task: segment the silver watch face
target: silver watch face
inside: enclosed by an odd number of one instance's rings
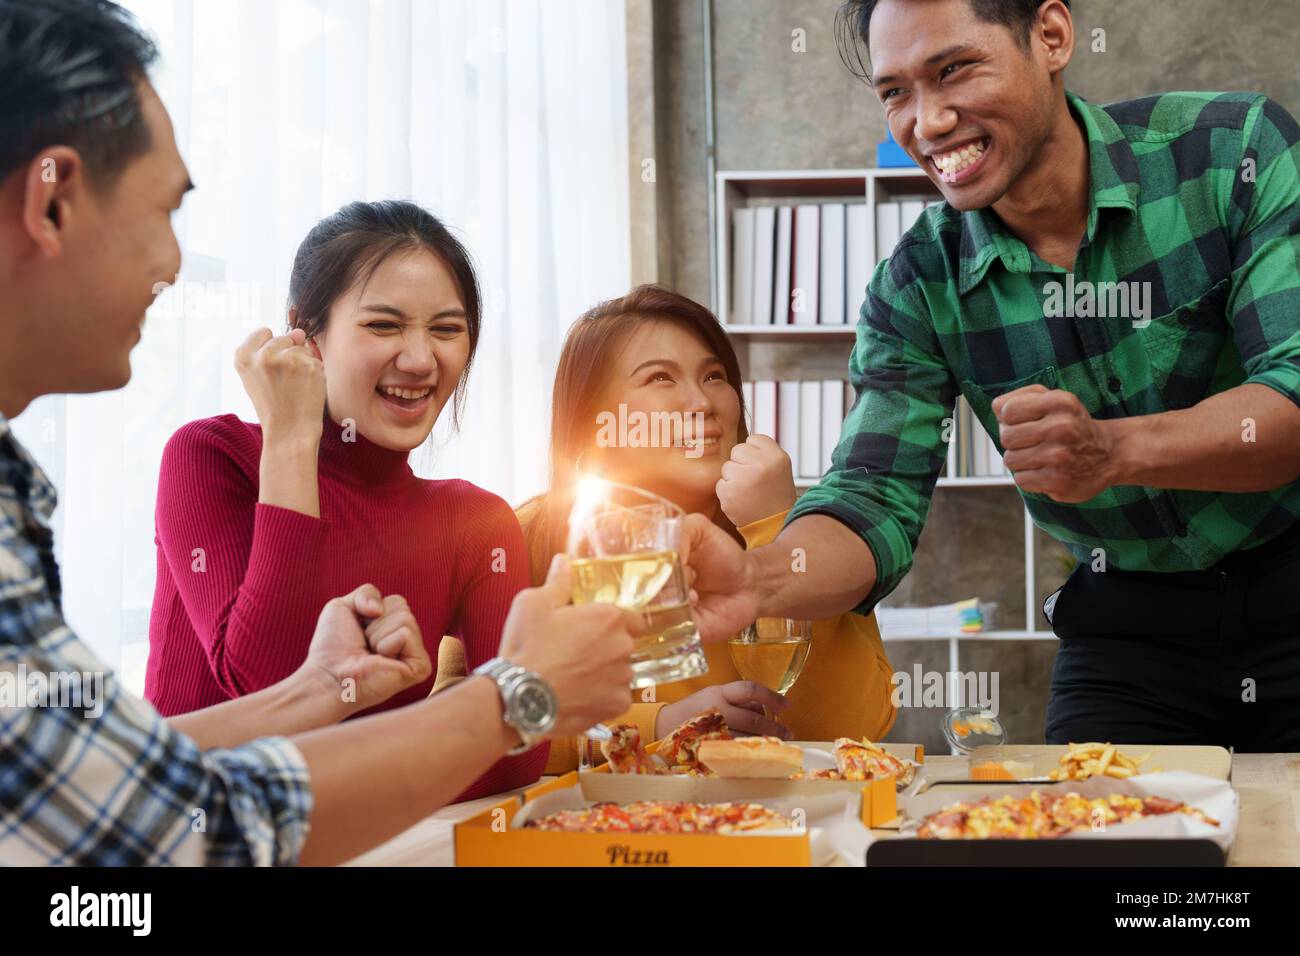
[[[554,694],[545,682],[535,679],[526,679],[516,688],[511,696],[511,714],[513,721],[520,730],[529,733],[544,733],[554,724],[556,713]]]

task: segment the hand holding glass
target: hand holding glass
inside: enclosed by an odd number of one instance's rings
[[[637,487],[587,477],[581,484],[570,517],[567,551],[571,560],[572,596],[574,604],[609,603],[639,615],[641,624],[632,655],[632,690],[703,675],[709,669],[694,621],[679,555],[685,512],[672,502]],[[598,727],[588,732],[588,737],[607,737],[608,730]]]
[[[590,478],[583,481],[570,518],[568,550],[571,561],[573,603],[611,603],[640,615],[643,629],[635,637],[632,690],[706,674],[707,664],[692,616],[688,591],[678,555],[685,512],[671,501],[632,486]]]
[[[742,678],[753,681],[782,695],[786,694],[801,674],[811,649],[812,621],[779,618],[760,618],[728,642],[733,663]]]

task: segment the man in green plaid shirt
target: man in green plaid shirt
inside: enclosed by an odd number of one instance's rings
[[[875,272],[863,305],[849,371],[857,394],[828,474],[796,504],[778,541],[732,566],[763,614],[818,617],[852,608],[866,613],[906,576],[946,454],[955,398],[962,393],[1002,453],[1036,524],[1066,545],[1081,564],[1045,609],[1060,640],[1048,713],[1047,739],[1161,743],[1220,743],[1250,750],[1300,750],[1300,360],[1300,129],[1285,109],[1260,94],[1170,93],[1099,108],[1065,91],[1062,74],[1075,42],[1066,0],[852,0],[839,13],[851,59],[865,42],[871,65],[856,60],[881,101],[893,135],[942,190],[947,203],[930,208]],[[702,554],[695,567],[707,593],[715,571]],[[808,574],[790,573],[794,549],[802,549]]]

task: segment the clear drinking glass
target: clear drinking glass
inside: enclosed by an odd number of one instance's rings
[[[631,690],[636,690],[707,674],[708,666],[694,621],[679,555],[685,512],[672,502],[634,486],[589,477],[582,480],[570,517],[567,550],[570,559],[572,600],[575,604],[610,603],[639,615],[641,624],[634,641]],[[599,724],[578,740],[579,768],[586,771],[596,763],[596,741],[609,738],[608,730]]]
[[[568,547],[571,564],[572,597],[575,604],[611,603],[639,615],[642,621],[632,654],[633,690],[699,676],[707,672],[707,663],[694,621],[679,555],[685,512],[671,501],[630,485],[589,478],[583,480],[570,517]]]
[[[784,696],[798,679],[810,654],[813,626],[811,621],[782,618],[759,618],[736,637],[729,640],[728,645],[733,663],[742,678],[756,682]]]

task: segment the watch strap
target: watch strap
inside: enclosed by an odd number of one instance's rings
[[[488,677],[496,684],[502,699],[503,708],[502,719],[505,724],[515,730],[522,742],[506,752],[508,756],[517,756],[530,750],[542,741],[543,735],[531,735],[515,723],[510,712],[511,701],[510,692],[515,685],[524,678],[537,676],[525,668],[514,664],[504,658],[495,657],[474,669],[473,674]]]

